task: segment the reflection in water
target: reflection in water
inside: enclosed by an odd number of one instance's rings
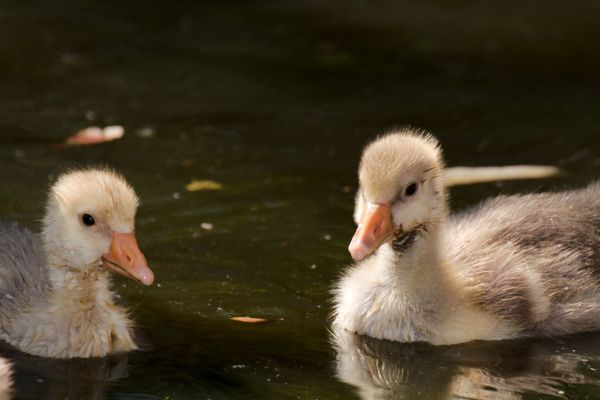
[[[0,357],[0,400],[8,400],[12,398],[12,388],[13,384],[12,380],[13,368],[11,363],[7,359]]]
[[[339,379],[356,387],[362,399],[417,398],[519,399],[525,393],[533,392],[563,398],[587,385],[600,385],[600,346],[597,333],[581,335],[571,339],[551,340],[528,340],[493,342],[479,342],[462,345],[437,347],[422,343],[397,343],[360,336],[344,331],[334,331],[331,339],[337,353],[336,370]]]
[[[111,382],[121,378],[127,376],[127,355],[118,355],[102,358],[78,359],[54,359],[32,356],[11,348],[2,342],[0,349],[0,400],[11,399],[14,394],[14,399],[46,399],[51,400],[80,399],[93,400],[106,398],[107,390]]]

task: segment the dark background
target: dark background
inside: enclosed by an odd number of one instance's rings
[[[9,352],[16,365],[16,398],[204,399],[229,398],[349,398],[356,390],[335,378],[335,353],[327,341],[330,286],[349,259],[346,247],[354,229],[351,217],[356,166],[362,146],[378,134],[397,126],[411,125],[429,130],[441,139],[449,165],[551,164],[561,166],[565,175],[553,180],[465,187],[452,190],[452,206],[457,210],[499,193],[573,187],[595,178],[600,164],[600,70],[598,2],[536,1],[198,1],[8,1],[0,4],[0,217],[39,227],[48,180],[68,166],[105,163],[123,172],[142,198],[137,230],[140,243],[161,285],[145,289],[118,277],[114,283],[125,303],[133,305],[146,350],[118,359],[54,363]],[[126,131],[124,139],[96,146],[69,148],[56,146],[82,127],[122,124]],[[590,371],[591,386],[570,385],[567,372],[556,384],[573,395],[600,397],[596,375]],[[184,186],[193,179],[209,179],[224,183],[223,191],[187,193]],[[226,318],[237,315],[264,317],[271,322],[261,325],[239,325]],[[205,221],[215,225],[210,232],[199,227]],[[431,368],[446,368],[445,360]]]

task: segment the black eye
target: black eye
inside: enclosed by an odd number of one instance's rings
[[[410,183],[405,190],[405,195],[407,196],[411,196],[415,194],[417,190],[417,184],[415,183]]]
[[[87,226],[91,226],[95,224],[95,221],[92,215],[85,213],[87,214],[83,214],[81,218],[82,218],[82,222]]]

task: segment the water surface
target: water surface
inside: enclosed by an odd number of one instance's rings
[[[600,164],[600,89],[596,2],[457,2],[451,7],[444,2],[340,1],[245,1],[95,2],[87,0],[58,0],[51,2],[6,1],[0,11],[0,215],[39,228],[48,180],[67,167],[95,163],[108,164],[124,172],[144,201],[138,215],[138,240],[158,278],[151,289],[117,277],[114,284],[123,301],[133,306],[145,350],[103,360],[51,361],[4,350],[15,366],[15,399],[216,399],[261,398],[342,399],[363,397],[457,398],[600,398],[597,333],[559,340],[478,344],[449,349],[394,344],[353,337],[331,346],[328,339],[329,287],[349,260],[346,248],[354,229],[351,217],[357,160],[363,145],[377,134],[398,125],[413,125],[433,131],[442,141],[449,165],[557,164],[567,173],[555,180],[453,188],[452,207],[459,210],[495,194],[578,186],[596,177]],[[123,140],[96,146],[64,149],[55,145],[84,126],[122,124],[127,131]],[[209,179],[224,183],[224,191],[187,193],[184,186],[193,179]],[[267,324],[245,325],[227,319],[239,315],[267,318]],[[213,230],[202,229],[201,223],[213,224]]]

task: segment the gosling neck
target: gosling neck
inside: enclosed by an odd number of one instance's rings
[[[91,290],[97,290],[98,287],[109,287],[109,272],[105,270],[102,266],[96,263],[80,267],[76,267],[66,264],[49,261],[48,268],[50,281],[55,291],[67,289],[70,290],[83,285]]]
[[[380,251],[386,258],[390,266],[404,274],[411,273],[423,268],[423,267],[437,264],[441,258],[440,244],[441,244],[439,224],[435,224],[425,225],[418,227],[402,236],[394,238],[382,246]]]
[[[46,247],[46,254],[48,269],[48,274],[53,293],[55,294],[54,298],[61,299],[67,301],[82,301],[82,299],[94,299],[98,293],[105,293],[109,292],[110,286],[110,274],[101,264],[100,260],[91,263],[87,265],[73,265],[67,258],[69,251],[64,249],[50,249]]]
[[[443,254],[443,228],[447,219],[448,209],[446,199],[442,189],[440,189],[441,200],[437,206],[432,208],[432,214],[427,220],[409,232],[388,242],[381,247],[380,252],[385,261],[388,268],[388,273],[400,281],[410,286],[424,284],[416,281],[430,278],[438,282],[440,275],[444,275],[442,270]]]

